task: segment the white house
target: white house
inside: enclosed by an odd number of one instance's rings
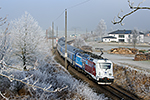
[[[108,33],[108,36],[102,38],[103,42],[127,42],[125,43],[130,42],[132,42],[133,38],[132,30],[116,30],[118,31],[113,31],[115,32]],[[136,42],[144,42],[144,33],[139,32],[139,36],[138,34],[137,39],[138,41]]]
[[[114,42],[112,41],[116,42],[117,40],[117,38],[113,36],[105,36],[107,37],[103,37],[102,40],[104,42]]]

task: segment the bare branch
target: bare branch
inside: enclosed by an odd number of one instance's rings
[[[58,88],[53,91],[47,90],[49,89],[53,86],[51,85],[47,87],[42,88],[42,87],[34,85],[40,80],[36,80],[33,84],[30,84],[28,79],[32,77],[34,75],[32,75],[21,80],[19,79],[14,78],[14,76],[12,74],[8,76],[9,75],[6,75],[1,72],[0,71],[0,75],[5,77],[8,78],[12,83],[13,80],[23,83],[28,86],[34,88],[32,89],[36,88],[40,89],[46,92],[52,92],[50,93],[54,92],[53,93],[58,91],[59,92],[69,87],[67,85],[64,87],[60,89],[61,88]],[[8,66],[7,65],[4,61],[0,61],[0,63],[4,65],[4,66]],[[27,82],[22,81],[24,80],[27,80]]]
[[[9,99],[4,96],[1,92],[0,90],[0,94],[4,99],[9,100]]]
[[[115,20],[111,23],[116,24],[117,24],[121,23],[122,25],[122,22],[124,19],[126,17],[137,11],[139,9],[136,9],[127,14],[121,17],[117,17],[121,20],[116,22]]]
[[[0,62],[0,64],[1,64],[5,66],[6,67],[16,69],[22,71],[22,69],[16,68],[12,66],[7,65],[2,59]]]
[[[128,0],[130,9],[134,9],[134,10],[126,14],[121,17],[120,16],[119,17],[120,13],[118,13],[118,19],[121,19],[119,21],[115,21],[115,17],[113,21],[110,21],[114,24],[119,24],[123,25],[122,22],[125,18],[126,17],[132,14],[141,9],[143,9],[150,10],[150,7],[140,7],[140,5],[146,0],[144,0],[137,5],[139,6],[135,7],[132,5],[135,3],[131,3],[130,0]]]
[[[68,87],[69,86],[66,86],[60,89],[61,88],[58,88],[53,91],[47,90],[47,87],[46,89],[32,84],[27,83],[21,80],[11,77],[8,76],[1,73],[0,74],[0,75],[5,77],[12,81],[13,80],[26,84],[26,85],[31,87],[34,88],[42,89],[44,91],[49,92],[53,93],[51,92],[55,92],[59,91],[59,92]]]
[[[6,23],[7,19],[7,16],[3,18],[0,18],[0,26],[1,26]],[[1,9],[1,8],[0,7],[0,9]]]

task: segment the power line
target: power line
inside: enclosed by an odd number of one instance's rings
[[[65,9],[71,9],[75,7],[79,6],[90,1],[91,0],[86,0],[86,1],[79,3],[75,5],[71,6]],[[64,9],[63,11],[54,21],[58,20],[64,13],[65,11]]]
[[[54,21],[58,20],[64,13],[65,11],[64,9],[63,11]]]
[[[80,3],[73,6],[71,6],[65,9],[70,9],[81,5],[90,1],[91,0],[87,0],[85,1]]]

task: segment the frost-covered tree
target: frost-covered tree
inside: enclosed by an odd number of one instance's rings
[[[84,33],[86,34],[82,34],[81,36],[86,42],[88,39],[89,37],[90,39],[91,35],[90,33]]]
[[[18,59],[22,61],[22,65],[24,66],[24,69],[26,69],[26,65],[32,65],[36,60],[36,56],[38,48],[37,49],[39,42],[40,44],[40,39],[42,38],[41,33],[42,35],[42,30],[38,24],[38,23],[28,12],[24,12],[26,13],[22,15],[22,17],[15,20],[11,22],[11,35],[13,39],[12,42],[14,57],[16,56]]]
[[[4,25],[5,24],[7,20],[7,16],[3,18],[1,16],[0,19],[0,26]],[[0,7],[0,9],[1,9],[1,8]]]
[[[46,32],[47,36],[45,37],[49,38],[52,38],[52,27],[49,27],[47,30],[47,34]]]
[[[136,44],[138,41],[139,34],[139,30],[136,28],[135,27],[133,31],[132,29],[132,35],[131,39],[134,47],[135,49]]]
[[[107,27],[105,21],[102,19],[101,19],[96,29],[96,33],[99,37],[100,35],[100,41],[102,37],[106,32]]]
[[[80,48],[85,45],[86,45],[86,43],[84,39],[80,37],[78,38],[76,38],[73,45],[74,46],[78,48]]]
[[[11,49],[10,40],[10,36],[8,31],[9,23],[8,26],[3,30],[2,28],[0,31],[0,60],[5,60],[5,62],[9,62],[8,61],[10,57],[9,57]],[[7,21],[7,16],[3,18],[1,16],[0,18],[0,26],[4,25]],[[2,64],[1,66],[3,66]]]
[[[9,34],[8,29],[9,23],[7,27],[4,31],[2,29],[0,32],[0,60],[6,60],[4,61],[8,63],[10,56],[9,56],[11,53],[11,49],[10,36],[10,32]]]

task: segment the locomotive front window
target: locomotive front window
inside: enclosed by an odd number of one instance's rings
[[[100,63],[99,66],[100,64],[100,68],[105,69],[110,69],[111,67],[111,63]]]

